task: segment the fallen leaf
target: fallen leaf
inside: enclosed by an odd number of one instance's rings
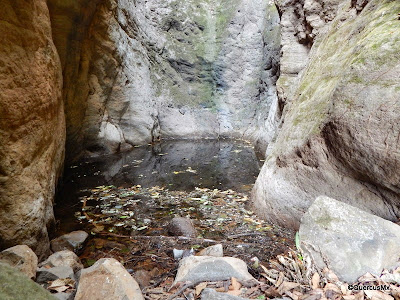
[[[314,289],[314,290],[318,288],[319,287],[320,277],[319,273],[317,272],[315,272],[312,277],[311,282],[312,289]]]
[[[299,283],[291,282],[284,281],[278,288],[278,292],[281,294],[285,294],[284,293],[293,289],[301,285]]]
[[[232,277],[231,280],[231,285],[234,291],[235,290],[240,290],[240,289],[242,286],[238,281],[236,278]]]
[[[195,289],[196,296],[200,295],[202,291],[206,288],[208,283],[207,282],[203,282],[199,284],[198,284]]]
[[[265,291],[265,295],[269,298],[277,298],[282,296],[275,287],[271,287],[269,288]]]
[[[378,291],[369,290],[365,290],[364,292],[368,298],[368,299],[379,300],[394,300],[394,298],[382,292]]]

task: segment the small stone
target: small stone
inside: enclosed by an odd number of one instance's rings
[[[119,262],[112,258],[103,258],[98,261],[92,266],[81,271],[81,273],[77,293],[74,300],[101,299],[126,300],[144,300],[139,285]]]
[[[389,269],[395,265],[400,257],[400,226],[337,200],[324,196],[320,196],[314,202],[302,218],[299,233],[301,247],[305,254],[310,256],[318,268],[322,269],[326,267],[331,270],[343,281],[353,283],[361,276],[368,272],[372,274],[380,275],[383,269]]]
[[[69,278],[74,279],[74,272],[72,268],[68,266],[60,266],[56,267],[50,268],[45,268],[43,267],[39,269],[38,269],[37,273],[36,282],[41,283],[46,283],[50,281],[53,281],[57,279],[62,278],[60,279]]]
[[[216,281],[227,280],[233,277],[237,278],[239,280],[255,280],[248,271],[246,263],[238,258],[228,257],[195,256],[191,256],[183,259],[180,262],[177,274],[174,283],[190,281],[192,282],[203,281]]]
[[[217,244],[206,248],[202,250],[198,253],[198,256],[208,256],[219,257],[223,257],[223,248],[222,244]]]
[[[65,250],[70,250],[75,252],[79,250],[87,239],[88,235],[89,234],[84,231],[73,231],[73,232],[63,235],[51,241],[51,249],[55,252]]]
[[[47,267],[67,266],[71,267],[75,273],[83,268],[82,262],[81,264],[79,257],[73,252],[69,250],[64,250],[55,253],[48,257],[48,259],[43,262],[38,266],[43,267]]]
[[[176,217],[171,220],[171,221],[168,226],[168,231],[171,235],[176,236],[180,236],[189,237],[193,238],[197,236],[197,233],[191,220],[187,218],[181,217]]]
[[[205,288],[201,294],[201,300],[249,300],[248,298],[244,298],[223,293],[216,292],[215,290],[209,288]]]
[[[36,274],[36,271],[38,263],[38,259],[36,255],[28,246],[24,245],[18,245],[13,247],[12,247],[5,250],[0,253],[0,260],[3,262],[8,264],[26,275],[30,278],[34,278]]]
[[[74,300],[75,296],[75,294],[74,293],[60,292],[61,293],[57,293],[53,294],[54,297],[59,300]]]
[[[139,270],[135,272],[134,273],[134,277],[136,281],[137,281],[139,285],[142,289],[145,287],[149,286],[150,284],[151,277],[150,272],[149,272],[145,270]]]

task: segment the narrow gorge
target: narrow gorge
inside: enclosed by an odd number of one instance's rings
[[[303,217],[318,196],[326,196],[390,221],[398,222],[400,215],[400,2],[396,0],[40,0],[0,0],[3,8],[0,13],[0,200],[0,251],[18,245],[28,245],[43,262],[51,253],[50,241],[71,229],[86,229],[78,220],[86,219],[92,240],[98,238],[105,229],[112,234],[140,236],[150,228],[151,216],[158,215],[154,231],[178,213],[176,207],[197,212],[203,239],[221,237],[224,232],[208,236],[203,221],[216,212],[207,201],[214,198],[225,204],[236,197],[239,206],[223,215],[245,214],[247,235],[257,236],[262,228],[278,228],[264,248],[254,249],[254,253],[269,252],[274,256],[294,246],[294,233],[298,231]],[[142,221],[130,224],[134,232],[116,231],[98,219],[89,220],[88,216],[99,218],[100,212],[93,199],[123,198],[134,194],[144,201],[136,210]],[[98,204],[121,214],[119,201]],[[223,220],[206,226],[221,228],[229,223]],[[133,216],[126,213],[119,221],[128,221]],[[232,231],[229,236],[237,236],[245,232]]]

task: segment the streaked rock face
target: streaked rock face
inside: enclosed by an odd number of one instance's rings
[[[400,214],[399,175],[398,168],[400,160],[398,134],[400,127],[398,110],[400,103],[399,24],[397,12],[400,8],[400,3],[396,1],[370,1],[360,13],[354,8],[350,8],[350,1],[343,1],[337,17],[330,24],[327,32],[315,41],[310,54],[310,61],[302,76],[285,114],[284,123],[274,143],[270,148],[267,160],[261,171],[253,191],[253,204],[259,213],[270,220],[287,226],[298,227],[300,218],[310,205],[314,198],[323,194],[391,220],[397,219]]]
[[[256,142],[262,150],[273,136],[279,115],[275,86],[279,61],[279,15],[274,5],[264,0],[163,1],[159,0],[143,1],[123,1],[109,0],[99,3],[91,21],[86,37],[82,39],[78,60],[75,56],[66,56],[64,73],[69,78],[64,78],[65,88],[64,93],[67,115],[67,154],[73,157],[84,150],[94,153],[114,152],[162,138],[242,137]],[[66,34],[59,25],[54,32],[57,47],[63,52],[65,40],[56,36]],[[62,11],[56,0],[51,8],[58,25],[67,16],[58,16]],[[65,70],[75,69],[73,78]],[[88,14],[81,13],[80,18],[85,21]]]
[[[40,256],[49,250],[48,229],[54,222],[53,209],[53,200],[56,182],[63,163],[65,136],[64,113],[61,94],[62,84],[61,66],[57,52],[52,40],[49,13],[45,0],[27,1],[1,0],[0,25],[0,33],[2,40],[0,47],[0,186],[0,244],[3,249],[18,244],[27,244]]]

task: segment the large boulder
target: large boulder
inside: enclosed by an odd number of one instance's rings
[[[34,300],[57,300],[51,294],[42,287],[34,282],[25,275],[6,264],[0,263],[0,299],[9,300],[27,300],[25,299]]]
[[[310,54],[310,61],[301,78],[290,104],[286,108],[284,122],[275,142],[268,149],[268,156],[253,190],[253,206],[258,213],[272,222],[276,222],[282,225],[298,228],[300,219],[316,197],[320,195],[326,195],[360,208],[387,219],[394,220],[400,216],[400,158],[398,133],[400,129],[400,56],[400,25],[397,14],[400,9],[400,1],[372,0],[360,12],[351,7],[350,1],[343,1],[340,5],[338,15],[315,41]]]
[[[117,260],[108,258],[98,260],[93,266],[81,271],[79,283],[75,300],[84,300],[88,299],[99,300],[105,299],[126,300],[142,300],[144,299],[138,284],[126,270]]]
[[[61,94],[62,86],[61,66],[57,52],[52,40],[50,19],[46,0],[31,1],[13,0],[1,0],[0,25],[0,141],[0,244],[2,249],[19,244],[27,244],[40,258],[49,252],[48,229],[54,224],[53,203],[55,187],[63,162],[65,135],[64,112]]]
[[[335,272],[340,279],[350,283],[354,282],[361,276],[368,272],[379,276],[384,268],[388,269],[395,266],[400,257],[400,226],[344,203],[325,196],[321,196],[316,199],[302,219],[299,232],[301,248],[316,264],[320,269],[327,267]]]
[[[34,278],[36,275],[36,271],[38,264],[38,259],[35,253],[28,246],[24,245],[18,245],[13,247],[12,247],[0,252],[0,261],[8,264],[29,277],[30,278]]]

